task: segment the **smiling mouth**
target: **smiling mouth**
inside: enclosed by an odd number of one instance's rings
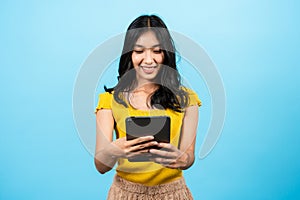
[[[145,73],[149,73],[149,74],[153,72],[154,72],[154,70],[158,67],[156,66],[140,66],[140,68],[142,68]]]

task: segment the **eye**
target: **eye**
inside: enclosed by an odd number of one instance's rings
[[[163,51],[160,49],[155,49],[152,51],[156,54],[159,54]]]
[[[143,50],[132,50],[136,53],[139,54],[143,53]]]

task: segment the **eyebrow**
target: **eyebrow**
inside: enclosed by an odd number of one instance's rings
[[[135,44],[135,47],[138,47],[145,48],[145,46],[137,44]],[[162,46],[160,44],[156,44],[157,45],[153,45],[151,48]]]

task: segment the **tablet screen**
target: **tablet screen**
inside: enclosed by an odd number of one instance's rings
[[[127,140],[131,140],[139,137],[152,135],[153,137],[154,135],[154,140],[158,142],[170,143],[170,118],[167,116],[151,116],[143,117],[145,116],[141,117],[130,117],[126,118],[126,136]],[[143,153],[143,155],[140,155],[133,158],[128,159],[129,161],[134,162],[140,162],[149,161],[149,157],[151,157],[151,154],[147,153]],[[159,148],[155,146],[153,147],[148,147],[151,148]]]
[[[157,142],[162,142],[169,143],[170,141],[170,118],[167,116],[148,116],[146,117],[130,117],[126,118],[126,134],[127,140],[131,140],[136,138],[139,137],[152,135]]]

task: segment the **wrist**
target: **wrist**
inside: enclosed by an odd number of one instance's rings
[[[119,158],[110,151],[108,151],[104,149],[100,150],[95,154],[95,157],[99,159],[100,160],[107,161],[105,162],[114,161],[118,159]]]
[[[183,170],[184,170],[189,168],[191,165],[191,158],[189,153],[186,152],[185,151],[181,157],[182,157],[183,166],[181,167],[179,168]]]

